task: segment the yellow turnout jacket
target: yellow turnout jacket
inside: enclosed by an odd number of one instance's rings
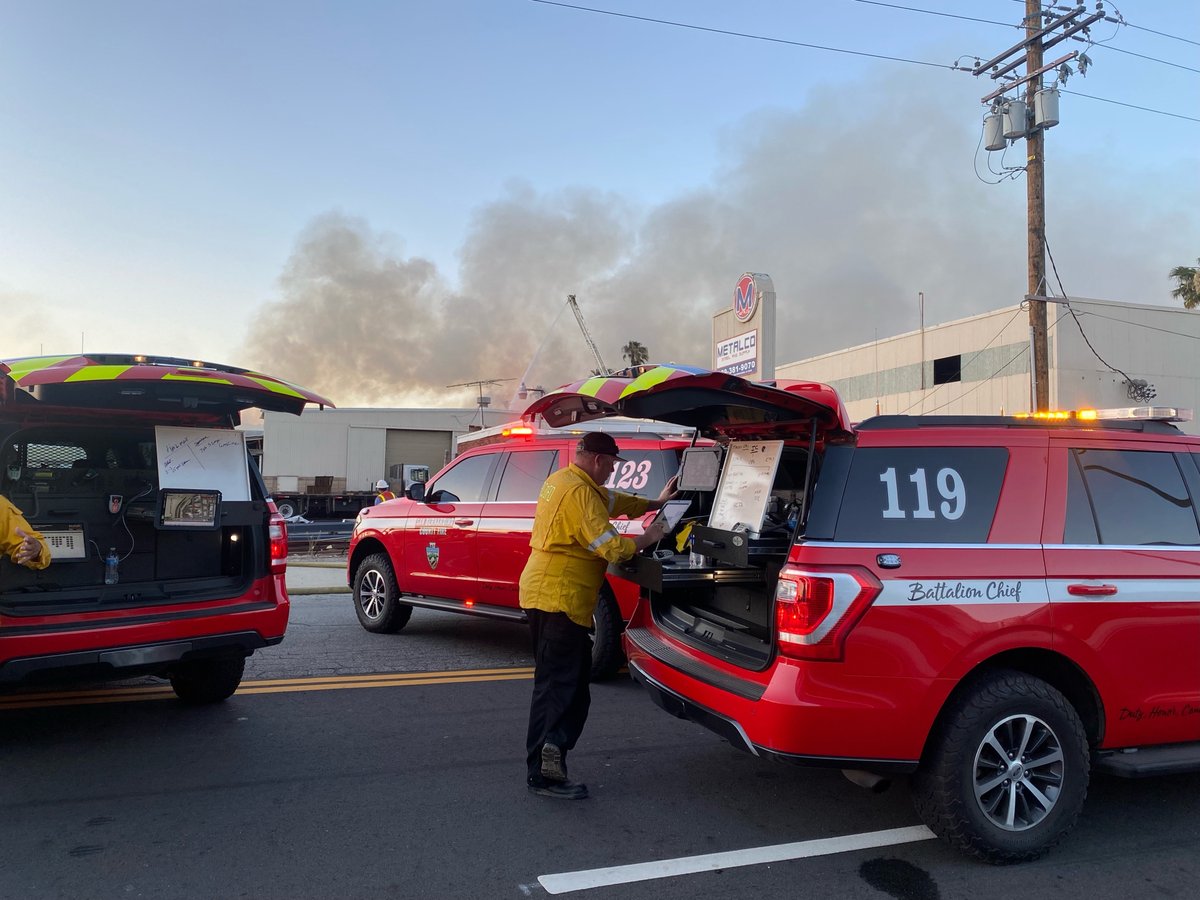
[[[636,551],[634,540],[618,533],[609,519],[620,516],[639,517],[648,510],[648,500],[636,496],[608,490],[598,485],[580,468],[573,464],[550,475],[539,494],[530,544],[532,551],[521,577],[519,586],[520,606],[552,612],[565,612],[575,623],[591,628],[596,600],[608,563],[629,559]]]
[[[45,569],[50,563],[51,557],[43,535],[32,528],[19,511],[7,498],[0,496],[0,553],[10,558],[15,564],[17,554],[23,539],[15,532],[19,528],[42,544],[39,557],[24,565],[32,569]]]

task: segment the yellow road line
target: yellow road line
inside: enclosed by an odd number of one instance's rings
[[[236,695],[281,693],[385,687],[413,686],[531,679],[533,672],[531,666],[501,669],[459,670],[455,671],[334,676],[287,679],[267,679],[243,681]],[[0,710],[170,699],[175,695],[169,686],[138,686],[74,691],[29,693],[0,697]]]

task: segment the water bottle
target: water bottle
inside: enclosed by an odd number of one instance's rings
[[[107,555],[104,560],[105,564],[104,583],[107,585],[116,584],[119,580],[119,574],[118,570],[119,562],[119,558],[116,552],[115,548],[110,548]]]

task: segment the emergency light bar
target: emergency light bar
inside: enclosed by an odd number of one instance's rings
[[[1193,410],[1180,408],[1143,406],[1134,407],[1098,409],[1084,408],[1076,410],[1041,411],[1030,413],[1015,413],[1013,417],[1055,421],[1065,421],[1069,420],[1086,421],[1114,420],[1141,421],[1185,422],[1193,420]]]

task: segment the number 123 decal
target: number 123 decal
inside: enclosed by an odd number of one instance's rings
[[[649,460],[636,461],[630,460],[621,463],[614,469],[604,486],[609,489],[623,489],[640,490],[646,486],[653,463]]]

